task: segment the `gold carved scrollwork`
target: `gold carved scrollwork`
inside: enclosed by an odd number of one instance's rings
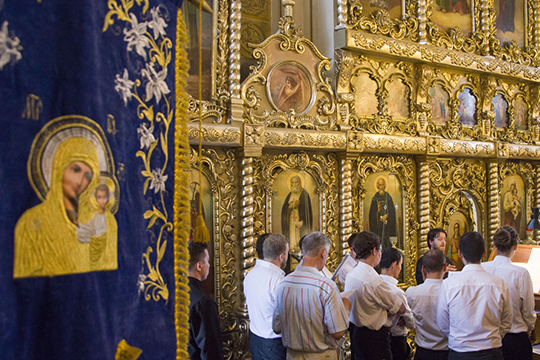
[[[418,41],[418,37],[419,21],[417,15],[416,4],[412,1],[407,1],[406,7],[402,12],[406,15],[398,19],[391,19],[389,13],[385,10],[379,10],[370,14],[365,12],[359,0],[348,0],[348,11],[345,17],[347,20],[346,27],[355,30],[364,30],[374,34],[387,35],[395,39],[407,39],[413,41]]]
[[[261,158],[253,159],[254,197],[253,211],[254,217],[254,231],[256,235],[273,231],[272,206],[273,187],[277,176],[286,171],[293,170],[309,174],[315,182],[315,193],[310,195],[319,197],[319,216],[320,220],[319,229],[327,235],[333,243],[327,265],[332,272],[339,264],[341,248],[339,236],[339,218],[334,215],[339,213],[338,204],[339,200],[337,182],[338,162],[335,154],[321,155],[301,152],[288,155],[274,155],[264,154]]]
[[[403,216],[404,252],[404,266],[403,268],[406,285],[414,285],[414,280],[415,269],[417,258],[417,231],[419,227],[417,222],[416,189],[416,169],[414,161],[410,157],[402,156],[360,156],[353,163],[353,168],[356,174],[353,178],[352,195],[352,204],[353,209],[352,213],[353,223],[353,232],[359,232],[367,229],[363,221],[366,217],[363,211],[367,186],[373,186],[373,184],[367,184],[366,180],[368,176],[374,173],[390,171],[393,172],[401,184],[403,193],[403,206],[404,212]]]
[[[303,37],[301,29],[295,25],[292,15],[292,7],[294,3],[285,3],[284,16],[280,17],[278,33],[271,36],[258,45],[248,44],[253,50],[253,56],[257,61],[257,65],[252,68],[250,74],[241,87],[241,97],[244,109],[244,122],[251,124],[263,124],[267,127],[281,127],[297,129],[335,130],[337,126],[336,119],[336,102],[331,82],[326,73],[331,69],[330,59],[323,56],[311,41]],[[283,104],[279,107],[275,102],[277,83],[272,83],[273,79],[278,77],[276,70],[282,65],[290,67],[303,74],[302,86],[306,88],[305,92],[311,90],[311,99],[304,109],[285,109]],[[267,62],[270,57],[272,63]]]
[[[485,205],[487,201],[486,184],[486,168],[485,163],[479,160],[467,159],[438,159],[437,161],[429,162],[429,173],[431,194],[430,205],[431,227],[439,227],[448,228],[449,217],[460,208],[469,208],[471,212],[469,217],[471,224],[476,223],[477,228],[479,233],[484,233]],[[472,216],[473,204],[476,206],[476,212],[481,219],[476,218]]]
[[[225,128],[225,129],[220,128],[206,127],[202,127],[202,137],[204,141],[209,142],[231,143],[235,143],[239,142],[240,136],[240,130],[238,129]],[[194,127],[189,127],[189,140],[198,140],[199,136],[199,129]]]

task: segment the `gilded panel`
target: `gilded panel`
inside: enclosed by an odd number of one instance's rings
[[[202,196],[205,219],[211,220],[206,223],[211,235],[214,256],[213,260],[214,296],[219,308],[222,332],[227,333],[240,330],[239,320],[235,315],[239,297],[238,290],[239,275],[237,271],[237,258],[238,238],[235,230],[238,226],[237,213],[237,170],[235,154],[233,150],[222,151],[211,149],[203,149],[202,156],[202,169],[203,181],[199,185],[198,174],[198,168],[199,158],[197,152],[192,149],[190,159],[192,171],[192,195],[194,201],[197,197],[196,195],[202,187]],[[226,358],[233,358],[237,350],[233,341],[229,342],[225,341]],[[192,203],[192,222],[195,210]]]
[[[357,131],[365,131],[369,133],[379,133],[391,135],[401,134],[416,135],[416,122],[414,118],[416,110],[413,97],[415,85],[413,81],[414,68],[412,64],[402,62],[394,63],[383,60],[374,59],[359,55],[352,56],[348,53],[341,53],[340,80],[338,84],[338,98],[340,103],[345,103],[348,108],[345,109],[349,127]],[[342,117],[340,123],[345,123],[343,113],[339,113]]]
[[[253,193],[254,203],[254,234],[258,235],[267,232],[275,232],[282,233],[291,239],[291,251],[299,250],[297,244],[302,235],[311,231],[322,231],[330,238],[333,243],[327,266],[330,270],[334,270],[339,263],[338,257],[341,250],[338,234],[339,221],[337,177],[337,169],[338,163],[335,154],[321,155],[301,152],[281,155],[266,154],[254,160],[253,167],[254,189]],[[303,222],[296,228],[297,234],[291,224],[296,221]],[[296,203],[291,200],[295,198],[294,194],[300,194]],[[291,215],[297,213],[296,219]]]
[[[404,156],[360,156],[353,162],[352,205],[353,232],[370,231],[377,233],[383,240],[383,246],[394,246],[403,251],[404,256],[403,277],[400,282],[411,286],[414,282],[415,265],[417,258],[417,229],[418,231],[416,196],[416,167],[412,158]]]
[[[203,91],[202,104],[198,101],[198,51],[194,51],[198,48],[198,36],[197,32],[199,28],[197,10],[190,2],[184,2],[185,7],[194,7],[188,11],[183,11],[188,29],[188,44],[192,44],[193,51],[190,57],[190,73],[188,79],[189,94],[188,115],[191,121],[198,121],[200,109],[203,119],[210,119],[217,124],[225,121],[226,106],[230,97],[229,84],[231,73],[229,66],[229,60],[231,50],[230,46],[231,26],[240,28],[240,24],[235,24],[231,17],[228,0],[216,0],[208,2],[212,4],[213,14],[203,13]]]

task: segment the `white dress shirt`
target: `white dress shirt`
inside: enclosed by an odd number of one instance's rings
[[[398,287],[398,280],[391,276],[385,275],[380,275],[390,286],[393,294],[396,298],[400,298],[405,306],[405,313],[400,315],[401,314],[396,314],[389,316],[386,326],[390,327],[390,331],[392,336],[407,336],[408,329],[414,329],[415,325],[414,318],[410,308],[407,302],[405,292]],[[398,324],[398,323],[401,318],[404,320],[404,325]]]
[[[512,264],[511,259],[505,256],[497,255],[492,262],[483,263],[482,265],[487,272],[498,276],[505,280],[509,290],[513,313],[511,333],[516,333],[529,332],[533,330],[535,326],[536,318],[532,280],[530,275],[527,269]]]
[[[250,328],[251,332],[260,337],[268,339],[282,337],[272,331],[272,318],[274,310],[276,306],[276,291],[281,281],[285,277],[285,272],[277,266],[270,262],[263,260],[257,259],[256,264],[244,279],[244,290],[250,323]]]
[[[390,286],[371,266],[361,261],[348,273],[345,284],[345,291],[354,290],[354,299],[350,297],[352,305],[350,316],[350,322],[359,327],[366,327],[372,330],[380,330],[383,326],[387,326],[387,310],[392,314],[397,313],[403,302],[400,298],[395,297]]]
[[[457,352],[472,352],[501,347],[504,335],[510,331],[512,323],[512,313],[508,288],[505,281],[499,277],[489,273],[479,264],[467,264],[460,273],[455,273],[443,282],[439,295],[437,317],[437,324],[440,330],[448,337],[450,349]]]
[[[424,283],[418,286],[409,287],[406,292],[407,301],[413,313],[416,324],[416,334],[415,341],[417,345],[423,348],[438,351],[448,350],[448,338],[439,329],[436,322],[438,299],[440,290],[443,280],[441,279],[426,279]]]

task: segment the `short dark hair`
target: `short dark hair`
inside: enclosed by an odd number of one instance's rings
[[[434,241],[434,240],[440,233],[444,233],[446,236],[447,234],[444,229],[440,228],[436,228],[429,230],[429,231],[427,235],[427,240],[428,248],[431,249],[431,245],[430,241]]]
[[[189,240],[188,247],[189,257],[190,255],[189,262],[188,271],[193,271],[193,270],[195,266],[198,262],[202,262],[204,259],[205,253],[205,249],[206,251],[208,247],[207,243],[194,242],[193,240]]]
[[[443,252],[438,249],[433,249],[426,252],[423,256],[422,260],[422,264],[428,273],[438,272],[442,271],[446,262],[446,258]]]
[[[374,248],[379,249],[382,244],[380,237],[376,234],[372,232],[367,231],[363,231],[359,233],[354,243],[353,248],[357,256],[357,259],[365,259],[369,257],[371,253]]]
[[[355,242],[359,235],[359,233],[352,233],[354,234],[350,235],[347,241],[349,248],[353,248],[354,250],[354,242]]]
[[[331,241],[324,233],[320,232],[313,232],[308,234],[302,238],[302,253],[306,256],[317,256],[318,254],[323,248],[331,246]]]
[[[517,232],[509,225],[505,225],[497,230],[493,237],[493,243],[496,248],[502,253],[506,253],[512,249],[519,241],[519,236]]]
[[[263,249],[266,259],[270,260],[274,260],[278,258],[278,256],[286,252],[287,248],[288,240],[284,235],[278,234],[269,234],[264,242]]]
[[[398,262],[402,259],[402,255],[398,249],[394,248],[388,248],[383,250],[380,263],[379,262],[379,267],[382,269],[389,269],[394,262]]]
[[[461,236],[459,243],[459,249],[467,262],[472,263],[480,263],[485,251],[485,241],[482,235],[478,232],[470,231]]]
[[[258,255],[259,259],[264,259],[264,253],[263,246],[265,239],[271,234],[267,233],[264,233],[257,238],[256,245],[256,251]]]

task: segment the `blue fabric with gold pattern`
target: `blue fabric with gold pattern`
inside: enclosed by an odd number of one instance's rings
[[[172,247],[174,123],[174,66],[177,8],[183,1],[127,0],[30,0],[10,1],[0,0],[0,182],[2,186],[0,211],[0,359],[114,359],[116,353],[127,359],[172,359],[176,353],[176,338],[174,322],[174,272]]]

